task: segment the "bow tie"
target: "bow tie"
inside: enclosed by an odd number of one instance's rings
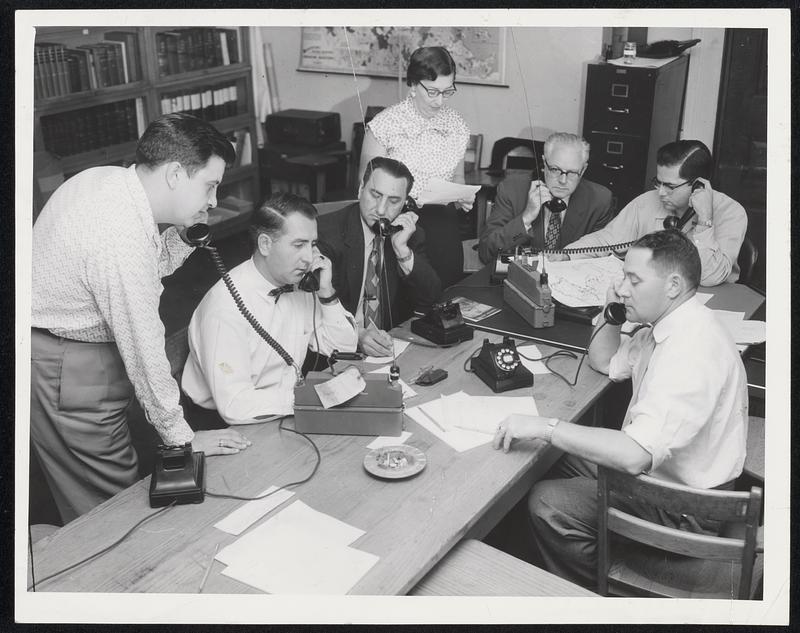
[[[294,285],[290,284],[287,284],[282,286],[274,288],[274,289],[268,292],[269,296],[274,297],[276,303],[277,303],[281,294],[290,292],[294,291]]]

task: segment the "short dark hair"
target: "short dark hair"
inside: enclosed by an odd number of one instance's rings
[[[452,74],[455,82],[456,70],[456,65],[452,57],[445,47],[437,46],[417,48],[411,55],[407,72],[406,85],[411,86],[418,83],[422,80],[434,81],[439,76],[446,76]]]
[[[633,244],[632,248],[650,249],[653,264],[663,276],[677,271],[684,278],[692,289],[696,289],[700,285],[701,271],[701,262],[698,250],[691,240],[680,231],[672,229],[648,233]]]
[[[680,164],[679,176],[685,180],[692,181],[699,177],[710,179],[712,170],[712,156],[706,145],[698,140],[680,140],[663,145],[657,152],[657,165],[668,167]]]
[[[362,181],[362,185],[366,186],[373,172],[378,169],[384,170],[391,176],[395,178],[404,178],[407,184],[406,196],[411,191],[414,182],[414,178],[407,166],[400,161],[386,157],[373,157],[367,164]]]
[[[277,193],[265,200],[258,209],[254,211],[250,219],[248,229],[254,252],[257,248],[258,236],[263,233],[270,236],[274,240],[283,233],[286,218],[293,213],[299,213],[310,220],[317,220],[317,209],[306,199],[291,193]]]
[[[184,167],[190,176],[205,166],[211,156],[216,155],[223,159],[228,167],[234,163],[236,155],[231,142],[212,125],[194,116],[183,113],[175,113],[162,116],[150,123],[138,143],[135,158],[136,164],[152,168],[171,161],[177,161]]]

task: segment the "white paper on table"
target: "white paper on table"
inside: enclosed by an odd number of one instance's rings
[[[418,202],[420,206],[427,204],[446,204],[460,200],[473,200],[481,185],[469,185],[447,181],[435,177],[429,179],[425,188],[420,194],[418,198]]]
[[[399,437],[387,436],[377,436],[372,442],[365,447],[372,450],[388,446],[404,444],[413,433],[404,430]]]
[[[273,547],[288,549],[304,546],[307,541],[314,541],[343,546],[349,545],[362,536],[365,532],[330,516],[312,509],[304,503],[298,500],[266,521],[218,552],[215,558],[224,564],[244,567],[257,564],[261,553]]]
[[[260,518],[295,494],[290,490],[282,490],[262,499],[250,501],[232,512],[213,526],[218,529],[233,535],[238,535]],[[273,485],[262,492],[260,496],[274,491],[278,488]]]
[[[613,255],[607,257],[571,260],[547,263],[546,269],[553,298],[567,306],[576,307],[601,306],[605,304],[606,293],[612,282],[622,277],[622,270],[623,262]]]
[[[368,363],[377,364],[391,363],[394,359],[394,357],[399,357],[411,342],[396,338],[393,338],[393,342],[394,356],[376,357],[368,356],[363,360]]]
[[[376,555],[348,547],[309,539],[299,547],[289,549],[277,542],[258,554],[258,564],[242,564],[230,565],[221,573],[270,594],[321,594],[344,595],[370,570],[379,559]]]
[[[646,58],[636,56],[638,57],[628,58],[628,62],[624,61],[624,57],[608,60],[609,64],[625,67],[625,66],[634,67],[656,68],[667,64],[678,57],[658,58]]]
[[[713,296],[713,294],[706,293],[696,292],[695,297],[701,304],[705,305]]]
[[[545,365],[543,361],[531,361],[524,358],[520,357],[521,364],[535,375],[551,373],[549,369]],[[536,345],[527,345],[517,348],[518,353],[533,357],[541,357],[542,354]]]
[[[766,322],[758,320],[743,320],[739,322],[734,340],[738,343],[743,344],[759,344],[766,341]]]
[[[323,408],[328,409],[348,401],[365,390],[366,384],[358,368],[354,366],[350,366],[334,377],[329,379],[322,383],[313,385],[315,390]]]
[[[437,416],[441,419],[441,403],[437,400],[425,404],[426,410],[422,409],[418,406],[407,409],[405,413],[423,427],[457,451],[462,452],[487,443],[491,442],[492,438],[486,434],[457,428],[445,432],[439,420],[434,421],[435,417],[431,416]],[[430,409],[431,413],[425,411]]]
[[[499,424],[511,414],[538,415],[538,410],[533,397],[483,396],[470,396],[460,393],[453,396],[446,396],[441,398],[443,417],[446,421],[445,428],[456,428],[483,433],[489,436],[494,436]]]

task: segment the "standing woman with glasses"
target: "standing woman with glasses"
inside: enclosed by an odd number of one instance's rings
[[[701,286],[712,286],[727,282],[732,283],[739,279],[738,255],[747,230],[747,215],[741,204],[711,186],[710,179],[713,167],[712,157],[706,145],[698,140],[680,140],[663,145],[656,154],[656,177],[651,181],[652,189],[640,195],[627,204],[607,226],[568,245],[567,249],[613,245],[638,239],[651,232],[662,230],[668,217],[686,218],[680,229],[697,247],[701,261]],[[571,256],[574,258],[606,255],[608,251]],[[704,186],[695,189],[697,182]]]
[[[456,93],[456,65],[448,51],[442,47],[421,47],[414,51],[410,59],[406,82],[410,89],[407,99],[380,112],[367,126],[360,161],[360,176],[363,174],[369,161],[376,156],[386,156],[400,161],[406,165],[414,176],[414,184],[409,196],[417,201],[431,179],[435,177],[458,183],[464,183],[464,158],[470,132],[462,117],[445,103]],[[427,256],[445,288],[457,282],[463,277],[463,254],[458,222],[458,207],[470,211],[473,202],[471,198],[446,205],[428,204],[420,207],[418,225],[425,230]]]

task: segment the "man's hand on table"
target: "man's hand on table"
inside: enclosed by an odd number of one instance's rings
[[[217,430],[196,431],[192,443],[193,452],[203,452],[207,455],[223,455],[236,454],[245,449],[252,444],[244,435],[233,429],[229,428]]]

